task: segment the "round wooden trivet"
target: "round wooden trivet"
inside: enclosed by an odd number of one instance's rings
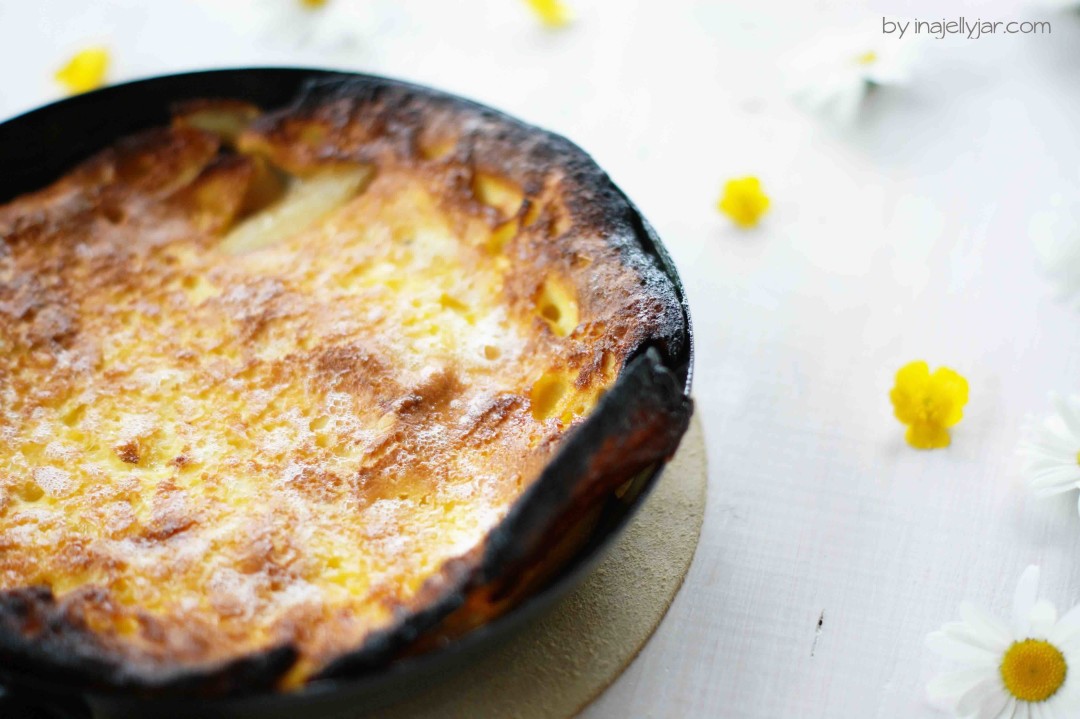
[[[707,480],[704,439],[699,419],[695,418],[680,448],[644,506],[595,571],[570,596],[507,642],[456,673],[451,681],[416,688],[417,696],[386,709],[364,715],[364,719],[476,719],[482,717],[512,717],[518,719],[563,719],[574,716],[606,689],[630,664],[660,623],[683,581],[697,546],[705,505]]]

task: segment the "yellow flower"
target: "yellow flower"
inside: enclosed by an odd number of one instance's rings
[[[756,225],[763,214],[768,210],[770,203],[769,197],[762,191],[760,180],[756,177],[751,176],[729,180],[725,184],[723,192],[717,204],[717,208],[734,222],[741,227],[751,227]]]
[[[551,28],[556,28],[568,25],[572,19],[572,15],[568,7],[560,0],[525,0],[539,17],[543,24]]]
[[[104,82],[109,62],[109,55],[107,49],[100,47],[95,47],[82,50],[74,55],[55,75],[55,79],[63,85],[70,94],[77,94],[89,91],[100,87]]]
[[[950,443],[950,436],[947,428],[956,424],[963,418],[963,408],[968,400],[968,385],[967,380],[952,369],[941,367],[931,374],[926,361],[914,361],[901,368],[896,375],[895,385],[889,394],[896,418],[908,426],[906,440],[913,448],[930,449],[947,447]]]

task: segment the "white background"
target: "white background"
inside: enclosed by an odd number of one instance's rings
[[[587,149],[642,208],[669,247],[688,286],[697,332],[696,397],[708,438],[711,494],[701,543],[687,582],[656,637],[626,674],[586,714],[590,717],[934,717],[923,688],[940,665],[923,647],[924,635],[952,618],[964,597],[1003,613],[1024,565],[1043,565],[1045,595],[1062,607],[1080,600],[1080,525],[1074,495],[1038,501],[1025,488],[1015,450],[1025,416],[1048,412],[1047,392],[1080,391],[1080,321],[1054,298],[1039,269],[1030,227],[1057,213],[1068,228],[1080,208],[1080,17],[1010,2],[874,2],[849,5],[821,0],[710,2],[638,0],[571,0],[578,22],[564,32],[545,32],[519,0],[361,0],[350,16],[314,29],[279,11],[292,0],[199,0],[19,2],[0,2],[0,117],[9,117],[60,95],[50,76],[72,51],[96,41],[113,49],[113,81],[184,69],[272,63],[337,66],[396,76],[464,94],[566,135]],[[907,91],[878,93],[855,129],[838,132],[794,106],[784,92],[783,56],[849,27],[880,27],[882,13],[910,18],[1050,19],[1051,36],[997,36],[932,43],[926,70]],[[956,368],[970,380],[972,401],[948,451],[918,452],[907,447],[886,398],[896,368],[918,357]],[[758,174],[775,201],[772,211],[756,231],[736,231],[713,207],[724,178]]]

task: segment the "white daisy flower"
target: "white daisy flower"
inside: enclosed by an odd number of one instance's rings
[[[207,11],[238,28],[253,33],[256,39],[286,51],[311,50],[330,55],[332,59],[346,59],[363,48],[366,43],[385,29],[385,25],[397,19],[386,11],[394,5],[370,0],[329,0],[325,2],[306,2],[302,0],[201,0]]]
[[[1020,444],[1019,451],[1026,458],[1025,471],[1029,477],[1031,486],[1037,495],[1045,497],[1080,488],[1080,396],[1065,398],[1052,396],[1056,412],[1039,425],[1030,427],[1027,436]]]
[[[876,87],[905,85],[910,81],[924,42],[919,39],[883,35],[879,27],[876,32],[829,35],[813,46],[791,56],[787,61],[792,95],[797,102],[810,110],[844,125],[849,125],[855,120],[868,93]]]
[[[927,688],[931,701],[949,704],[956,716],[968,719],[1069,719],[1080,715],[1080,606],[1075,607],[1059,619],[1053,605],[1038,598],[1039,568],[1032,565],[1023,573],[1015,594],[1012,623],[1008,624],[966,602],[960,605],[961,621],[947,624],[939,631],[928,635],[927,644],[934,652],[965,666],[935,678]]]

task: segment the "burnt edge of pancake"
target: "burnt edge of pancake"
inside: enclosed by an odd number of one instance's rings
[[[364,645],[326,665],[312,680],[358,676],[379,668],[457,612],[472,609],[471,626],[495,615],[490,610],[527,565],[543,562],[544,543],[636,474],[656,467],[673,454],[689,422],[693,404],[684,396],[685,362],[689,349],[688,319],[683,300],[661,263],[642,246],[650,230],[621,192],[585,153],[567,140],[468,101],[419,88],[361,78],[316,82],[291,106],[259,116],[254,125],[283,154],[282,161],[300,169],[335,161],[376,163],[385,155],[423,165],[422,145],[444,129],[456,138],[452,151],[434,161],[460,169],[446,184],[447,197],[468,202],[473,172],[488,172],[519,184],[527,200],[548,191],[549,169],[561,169],[557,194],[579,235],[582,227],[619,252],[620,261],[640,279],[633,310],[650,319],[639,328],[627,325],[629,347],[619,377],[584,421],[565,433],[551,462],[481,543],[465,556],[446,562],[410,601],[398,605],[394,624],[369,636]],[[158,695],[225,696],[272,690],[297,659],[297,649],[286,644],[215,665],[179,667],[145,657],[88,628],[84,599],[94,588],[79,589],[58,601],[46,587],[26,587],[0,593],[0,662],[12,675],[38,677],[83,690]],[[9,251],[7,241],[33,241],[34,226],[10,211],[19,200],[0,210],[0,230],[9,221],[0,256]],[[576,271],[571,274],[583,299],[605,297],[605,273]],[[550,262],[571,266],[575,247],[554,237],[547,247]],[[293,134],[298,122],[317,121],[328,133],[315,144]],[[45,328],[56,338],[63,328]]]
[[[652,469],[673,454],[688,426],[693,409],[692,400],[682,395],[678,377],[665,366],[657,350],[650,348],[628,364],[614,387],[603,396],[588,419],[565,436],[556,456],[488,537],[480,561],[470,574],[459,578],[457,585],[423,616],[407,617],[398,626],[374,638],[368,645],[329,664],[314,679],[356,676],[385,662],[427,630],[439,629],[438,623],[450,621],[449,637],[457,637],[491,618],[490,606],[505,611],[508,607],[499,607],[501,597],[512,591],[514,582],[545,559],[545,541],[572,529],[579,517],[636,474]]]
[[[0,594],[0,663],[16,677],[30,677],[93,691],[124,691],[147,695],[163,692],[197,696],[215,696],[272,689],[275,681],[296,661],[297,651],[289,646],[280,646],[213,666],[195,669],[133,661],[126,649],[111,644],[88,627],[79,598],[58,603],[49,587],[28,587]]]

